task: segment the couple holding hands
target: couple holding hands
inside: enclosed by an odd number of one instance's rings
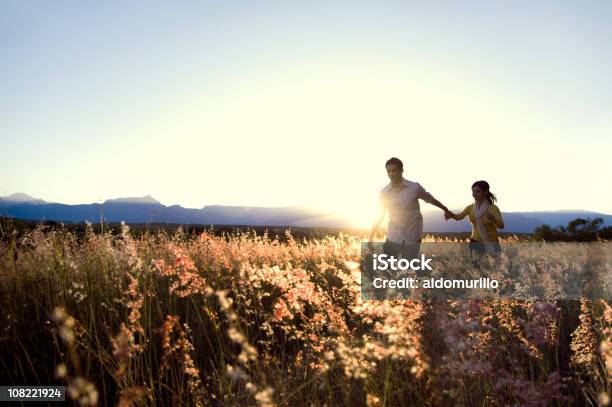
[[[419,183],[410,181],[403,178],[403,162],[397,158],[393,157],[386,162],[385,166],[390,183],[381,190],[379,196],[380,208],[378,216],[374,223],[369,236],[369,243],[373,240],[374,236],[387,211],[389,215],[389,219],[387,239],[382,250],[389,255],[402,254],[403,257],[414,257],[418,254],[423,231],[423,218],[420,210],[419,199],[438,207],[444,211],[445,220],[453,219],[458,221],[464,219],[467,215],[472,226],[472,233],[470,239],[470,246],[472,253],[496,255],[501,253],[497,229],[504,229],[504,223],[499,208],[495,205],[496,199],[495,195],[491,193],[489,184],[485,181],[477,181],[472,186],[472,195],[474,202],[466,207],[463,211],[457,214],[452,212],[423,188]]]

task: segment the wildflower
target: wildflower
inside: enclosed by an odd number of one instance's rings
[[[140,400],[144,396],[147,394],[147,390],[141,386],[133,386],[126,389],[122,390],[120,394],[120,398],[117,407],[129,407]]]
[[[571,335],[572,338],[571,347],[573,353],[571,357],[571,361],[573,365],[582,369],[589,370],[594,362],[595,336],[593,329],[590,309],[588,301],[583,299],[581,302],[581,313],[579,317],[581,323]]]
[[[203,405],[204,392],[201,381],[199,369],[197,368],[191,355],[194,351],[194,347],[188,338],[190,331],[188,324],[180,325],[180,318],[172,315],[167,315],[162,332],[162,347],[163,351],[161,365],[161,370],[163,375],[169,368],[169,362],[172,356],[178,354],[183,369],[182,370],[187,378],[189,390],[192,397],[194,405],[199,406]],[[177,332],[178,338],[173,342],[172,333]]]
[[[257,402],[258,406],[263,407],[271,407],[275,406],[275,403],[273,402],[272,395],[274,391],[271,387],[269,387],[259,392],[255,395],[255,399]]]
[[[61,363],[57,365],[55,371],[55,377],[59,379],[62,379],[66,377],[67,373],[67,368],[65,364],[63,363]]]
[[[280,299],[274,306],[274,312],[273,317],[274,321],[280,321],[286,318],[290,320],[293,319],[293,315],[289,310],[286,303],[283,299]]]
[[[80,406],[96,406],[98,403],[99,394],[94,384],[81,377],[77,377],[70,382],[66,389],[66,391],[72,399],[78,402]]]
[[[373,394],[367,394],[366,399],[366,404],[368,407],[372,407],[379,406],[381,401],[379,397]]]
[[[247,382],[245,386],[245,389],[251,394],[255,394],[257,390],[257,386],[256,386],[252,383],[251,382]]]
[[[74,330],[75,324],[75,319],[68,315],[63,307],[55,307],[52,315],[52,319],[59,325],[59,336],[66,344],[71,345],[75,342],[75,334]]]
[[[202,294],[207,296],[211,295],[213,291],[206,283],[204,278],[200,276],[193,260],[181,248],[171,243],[168,247],[169,251],[173,254],[174,260],[173,264],[169,265],[162,259],[153,261],[153,264],[161,275],[171,277],[172,281],[169,290],[170,294],[175,294],[181,297],[186,297],[196,294]]]
[[[247,374],[239,367],[235,367],[229,364],[227,365],[226,366],[226,373],[232,380],[237,381],[247,380],[248,378]]]
[[[538,345],[542,345],[547,344],[554,345],[557,339],[556,332],[557,327],[556,323],[558,316],[558,309],[555,304],[538,302],[532,305],[532,317],[525,327],[525,332],[530,339]]]
[[[132,357],[134,351],[140,349],[134,345],[134,336],[132,331],[130,330],[122,323],[120,328],[120,332],[113,338],[110,339],[113,346],[113,355],[119,363],[116,373],[118,377],[122,377],[126,373],[129,359]]]

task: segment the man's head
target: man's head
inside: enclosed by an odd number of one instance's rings
[[[403,168],[403,164],[401,160],[397,158],[393,157],[386,162],[385,166],[388,175],[391,182],[397,182],[402,179]]]

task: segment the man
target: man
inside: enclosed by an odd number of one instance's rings
[[[396,256],[400,255],[405,258],[415,258],[418,254],[423,231],[423,220],[418,200],[421,199],[443,210],[446,214],[450,214],[449,209],[426,191],[419,183],[410,181],[403,178],[403,162],[397,158],[393,157],[387,161],[385,165],[390,183],[381,190],[379,195],[380,209],[379,214],[372,227],[368,241],[368,248],[373,249],[372,241],[374,236],[385,216],[385,212],[389,211],[389,218],[387,239],[383,247],[385,254]]]

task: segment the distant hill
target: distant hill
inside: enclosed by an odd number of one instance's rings
[[[434,233],[449,232],[455,233],[462,232],[467,232],[471,231],[471,226],[467,218],[461,221],[445,221],[441,211],[423,211],[424,223],[425,231]],[[505,225],[504,232],[531,233],[536,227],[545,223],[541,219],[530,217],[523,213],[507,213],[502,213]]]
[[[560,226],[565,226],[570,221],[577,218],[594,218],[599,217],[603,218],[605,226],[612,225],[612,215],[580,210],[572,211],[564,210],[560,211],[517,212],[502,212],[505,225],[504,232],[528,233],[533,232],[535,228],[543,224],[547,224],[553,227]],[[425,230],[428,232],[440,233],[441,232],[466,232],[472,230],[467,218],[459,222],[453,221],[445,221],[440,211],[423,211]]]
[[[149,223],[217,224],[263,226],[303,226],[326,227],[343,227],[351,223],[346,219],[300,207],[290,207],[272,208],[212,205],[201,209],[185,208],[179,205],[165,206],[150,196],[131,198],[110,199],[101,204],[97,203],[72,205],[53,203],[35,203],[24,194],[18,194],[24,196],[24,200],[14,199],[0,198],[0,216],[8,216],[19,219],[32,220],[52,220],[68,222],[81,222],[86,220],[95,223],[102,219],[106,222]]]
[[[28,203],[34,205],[46,204],[48,202],[42,201],[44,200],[34,198],[26,194],[22,193],[16,193],[5,197],[0,198],[0,203],[3,201],[8,204],[11,203],[15,204],[16,203]]]
[[[546,224],[553,226],[557,226],[561,225],[565,226],[568,222],[577,218],[593,218],[600,217],[604,219],[604,225],[608,226],[612,225],[612,216],[596,212],[581,210],[561,210],[557,211],[547,211],[527,212],[523,212],[524,216],[540,219]]]
[[[124,198],[110,199],[103,202],[106,204],[145,204],[160,205],[162,204],[150,195],[142,197],[132,197]]]
[[[270,226],[325,227],[337,227],[344,228],[352,226],[349,220],[343,217],[298,206],[272,208],[258,207],[211,205],[200,209],[186,208],[179,205],[165,206],[151,196],[110,199],[101,204],[97,203],[72,205],[46,202],[20,193],[0,198],[0,215],[27,220],[51,220],[69,222],[82,222],[86,220],[97,224],[102,218],[106,222],[149,223],[159,223]],[[503,213],[506,226],[503,232],[530,233],[539,225],[546,224],[553,226],[564,225],[577,217],[590,218],[600,217],[604,219],[604,225],[612,225],[612,215],[580,210],[570,211],[565,210],[546,212],[511,212]],[[465,232],[471,229],[468,221],[445,221],[441,211],[423,210],[425,232]]]

